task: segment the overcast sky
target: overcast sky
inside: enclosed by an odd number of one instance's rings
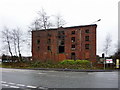
[[[115,50],[115,48],[117,44],[118,36],[118,1],[120,0],[0,0],[0,32],[3,28],[3,26],[8,26],[6,27],[13,28],[20,27],[23,31],[27,31],[28,27],[34,19],[38,16],[37,13],[37,12],[41,10],[41,8],[44,8],[47,13],[52,16],[57,14],[61,14],[67,23],[65,26],[71,26],[84,25],[93,24],[93,22],[99,20],[97,19],[101,19],[101,21],[95,23],[98,25],[97,30],[97,54],[101,55],[104,46],[105,40],[105,39],[108,33],[111,35],[112,41],[112,51],[109,53],[112,54]],[[24,55],[28,55],[25,50],[24,54],[25,53]],[[3,43],[1,43],[0,48],[2,44]],[[1,51],[0,53],[2,53]]]

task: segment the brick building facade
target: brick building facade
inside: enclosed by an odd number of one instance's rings
[[[93,62],[97,61],[96,60],[96,31],[97,25],[95,24],[90,25],[75,26],[71,27],[62,27],[54,29],[38,30],[32,31],[32,56],[33,60],[47,61],[50,60],[56,62],[68,59],[72,59],[77,60],[77,59],[84,60],[89,60]]]

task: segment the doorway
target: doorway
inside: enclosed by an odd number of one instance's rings
[[[72,54],[71,52],[71,59],[74,60],[76,59],[74,51]]]

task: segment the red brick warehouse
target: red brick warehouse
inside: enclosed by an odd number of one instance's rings
[[[77,59],[84,60],[89,60],[93,62],[97,61],[96,60],[96,31],[97,25],[95,24],[91,24],[93,25],[86,25],[76,26],[68,27],[64,27],[49,29],[38,30],[32,31],[32,56],[33,60],[37,60],[44,61],[52,60],[52,61],[56,62],[68,59],[72,59],[77,60]]]

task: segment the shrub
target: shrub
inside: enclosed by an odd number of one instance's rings
[[[75,64],[75,61],[73,60],[63,60],[65,61],[61,61],[60,64],[71,64],[69,65]]]
[[[31,65],[33,67],[38,67],[39,66],[41,62],[39,61],[34,61],[36,62],[32,62]]]
[[[86,60],[63,60],[65,61],[61,61],[60,64],[64,64],[62,65],[67,64],[71,65],[76,64],[90,64],[90,61]]]
[[[78,64],[90,64],[90,61],[86,60],[76,60],[75,63]]]

